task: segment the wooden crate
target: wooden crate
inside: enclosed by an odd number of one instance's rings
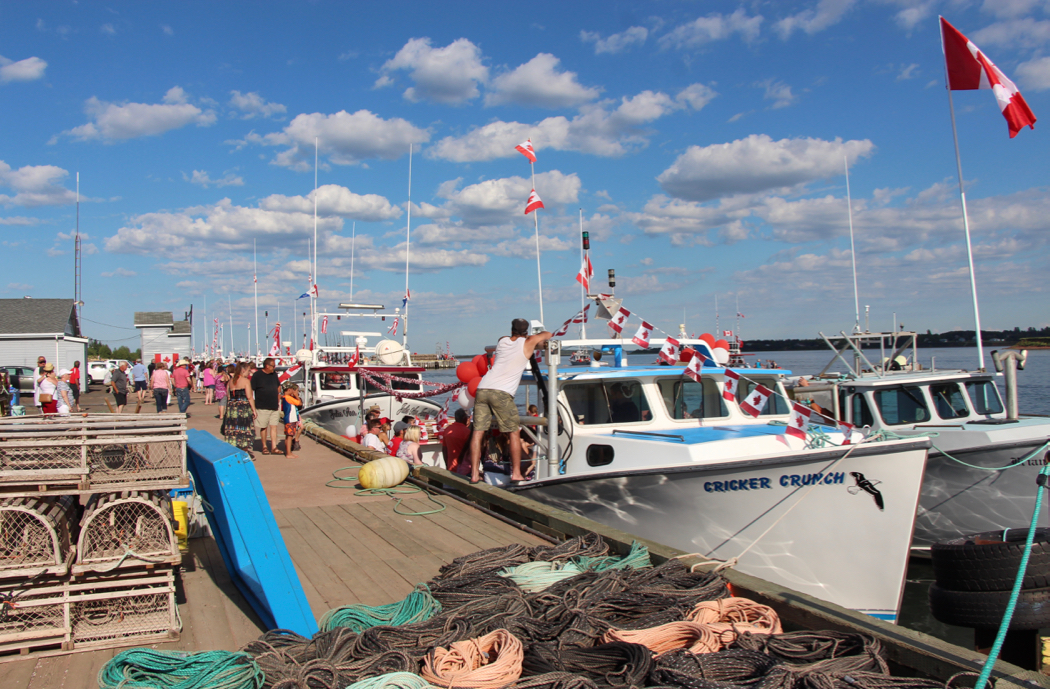
[[[126,491],[119,493],[96,494],[86,503],[81,525],[72,572],[77,575],[92,572],[101,573],[130,568],[163,564],[174,565],[182,562],[172,522],[173,518],[170,498],[163,494],[154,492]]]
[[[0,578],[30,578],[44,574],[61,575],[67,572],[74,554],[70,539],[70,521],[74,515],[74,499],[70,496],[40,498],[36,497],[7,499],[0,502]]]

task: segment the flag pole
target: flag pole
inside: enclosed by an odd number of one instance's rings
[[[579,210],[579,220],[581,241],[580,245],[581,249],[581,270],[585,270],[586,263],[586,259],[583,247],[583,243],[582,239],[583,235],[583,225],[582,206]],[[584,309],[586,301],[586,292],[588,292],[581,281],[581,314]],[[582,319],[581,326],[581,338],[586,340],[586,323],[585,319]]]
[[[353,281],[354,261],[356,238],[356,221],[353,222],[352,241],[351,263],[350,284],[350,300],[353,301]]]
[[[939,31],[942,48],[942,53],[945,57],[945,81],[948,97],[956,161],[966,243],[976,332],[975,333],[979,359],[978,370],[984,371],[985,367],[983,356],[983,345],[977,292],[976,286],[971,239],[961,163],[960,149],[958,143],[957,128],[950,82],[947,69],[947,58],[944,45],[944,32],[942,24]]]
[[[310,293],[310,309],[311,325],[310,332],[311,346],[317,339],[316,334],[317,322],[316,324],[317,296],[314,286],[319,278],[317,272],[317,244],[318,174],[318,144],[319,138],[315,136],[315,176],[314,199],[314,216],[313,249],[312,262],[313,266],[311,283],[309,287]]]
[[[716,324],[715,333],[721,332],[720,331],[719,311],[718,304],[718,296],[716,292],[715,297],[715,306]]]
[[[407,348],[408,316],[410,296],[409,287],[410,237],[411,225],[411,202],[412,168],[413,144],[410,143],[409,158],[408,189],[407,215],[406,234],[406,257],[405,280],[405,300],[403,305],[404,311],[404,324],[402,342],[402,347]]]
[[[254,293],[255,326],[256,338],[256,357],[260,356],[261,352],[259,342],[258,313],[257,269],[257,248],[256,244],[257,240],[253,239],[253,271]],[[250,336],[249,338],[249,351],[250,349]]]
[[[844,156],[844,161],[847,197],[850,238],[851,250],[851,256],[855,302],[855,324],[854,333],[860,333],[859,318],[859,299],[856,264],[851,199],[848,170],[848,157]]]
[[[534,216],[535,234],[536,248],[539,300],[540,320],[542,324],[544,320],[542,286],[542,277],[540,257],[540,246],[538,230],[538,208],[533,212]],[[530,167],[532,174],[532,188],[535,192],[535,179],[534,164],[530,159]]]

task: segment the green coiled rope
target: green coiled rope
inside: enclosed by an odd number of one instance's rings
[[[648,548],[634,540],[631,549],[627,555],[622,558],[615,556],[578,557],[571,560],[584,571],[604,572],[609,570],[628,569],[639,569],[652,567],[650,555]]]
[[[420,676],[409,672],[393,672],[365,679],[348,685],[347,689],[431,689],[431,685]]]
[[[601,572],[620,569],[638,569],[652,566],[649,550],[635,540],[629,553],[622,558],[615,556],[580,557],[564,563],[543,561],[530,562],[501,570],[498,575],[511,579],[523,590],[529,593],[541,592],[558,582],[586,571]]]
[[[382,625],[397,626],[412,623],[426,621],[442,611],[442,606],[432,595],[427,584],[419,584],[412,592],[401,601],[379,606],[370,606],[355,604],[340,607],[327,611],[319,622],[321,630],[327,632],[337,628],[345,627],[359,633],[369,628]]]
[[[214,651],[190,653],[142,648],[134,648],[119,653],[102,667],[97,678],[100,689],[262,689],[266,677],[251,656],[244,652]]]

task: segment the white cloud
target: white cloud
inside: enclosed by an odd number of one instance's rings
[[[1045,11],[1050,10],[1047,0],[984,0],[981,10],[1000,18],[1010,18],[1026,14],[1038,8],[1042,7]]]
[[[479,96],[478,84],[487,82],[489,69],[483,64],[480,48],[467,39],[461,38],[442,48],[432,48],[430,38],[413,38],[408,41],[393,58],[387,61],[381,69],[382,75],[375,87],[383,87],[393,83],[390,73],[400,70],[408,70],[415,86],[406,89],[403,95],[409,101],[429,100],[452,105],[460,105]]]
[[[322,216],[338,216],[355,220],[376,222],[394,220],[402,215],[402,209],[391,204],[385,197],[374,194],[359,195],[342,186],[329,184],[320,186],[316,189],[318,214]],[[259,208],[272,211],[313,214],[313,201],[315,192],[311,191],[307,196],[287,196],[276,194],[266,197],[259,202]]]
[[[916,63],[912,63],[906,66],[902,66],[896,78],[897,81],[909,80],[918,76],[919,74],[919,65]]]
[[[33,81],[43,77],[48,63],[37,57],[31,57],[18,61],[13,61],[0,55],[0,83],[7,83],[15,81]]]
[[[530,61],[519,66],[513,70],[501,73],[492,80],[491,88],[485,97],[485,105],[515,104],[553,108],[572,107],[591,101],[599,96],[600,90],[596,88],[585,87],[579,83],[575,72],[559,71],[560,60],[550,53],[540,53]]]
[[[132,270],[126,269],[121,267],[114,270],[100,273],[102,277],[133,277],[137,275],[137,272]]]
[[[23,226],[31,226],[39,224],[41,221],[37,218],[33,218],[22,216],[10,216],[6,217],[0,217],[0,225]]]
[[[649,32],[645,27],[633,26],[620,33],[613,34],[604,39],[597,32],[580,31],[580,41],[595,43],[595,55],[606,53],[611,54],[620,53],[632,46],[644,44],[648,37]]]
[[[1015,71],[1016,75],[1022,86],[1028,89],[1039,91],[1050,89],[1050,57],[1042,57],[1018,65]]]
[[[183,179],[193,184],[197,184],[204,188],[211,186],[221,187],[228,186],[244,186],[243,178],[232,173],[228,173],[219,179],[211,179],[209,175],[206,171],[194,170],[191,177],[183,173]]]
[[[174,32],[171,26],[167,25],[161,25],[161,28],[163,32],[167,35],[172,35],[175,33]]]
[[[758,37],[763,19],[762,15],[748,16],[745,8],[739,8],[730,15],[713,13],[677,27],[661,38],[659,42],[662,48],[674,48],[682,50],[699,49],[714,41],[725,40],[738,33],[747,43]]]
[[[305,171],[312,169],[315,137],[319,140],[319,150],[334,164],[353,165],[370,158],[395,159],[407,153],[410,144],[419,144],[429,140],[429,133],[400,118],[384,119],[367,110],[360,110],[352,114],[342,111],[329,115],[318,113],[297,115],[282,131],[262,136],[252,134],[236,144],[254,143],[273,146],[287,146],[273,160],[274,164]]]
[[[642,129],[643,125],[687,106],[698,110],[717,94],[703,84],[695,84],[684,89],[673,99],[666,93],[647,91],[623,99],[613,109],[614,100],[582,106],[578,115],[570,119],[563,116],[550,117],[533,124],[497,121],[471,131],[463,136],[443,138],[426,152],[429,157],[461,162],[481,161],[520,155],[513,148],[527,138],[531,138],[539,156],[543,149],[574,151],[615,158],[648,145],[648,132]]]
[[[1043,47],[1050,39],[1050,20],[1037,20],[1030,17],[1020,19],[1013,19],[994,23],[973,33],[969,38],[980,47],[988,45],[996,45],[1030,49]]]
[[[100,27],[100,32],[105,35],[110,36],[114,36],[117,32],[113,24],[108,23],[104,24]]]
[[[92,97],[86,101],[85,111],[92,121],[62,133],[80,140],[101,139],[108,142],[147,136],[155,136],[194,123],[200,126],[209,126],[217,120],[214,111],[202,109],[187,102],[187,94],[177,85],[166,93],[162,104],[127,103],[121,104],[109,103]],[[51,144],[57,139],[52,138]]]
[[[24,283],[10,283],[6,286],[8,290],[24,291],[29,291],[33,289],[33,285],[28,284]]]
[[[506,178],[487,180],[458,190],[458,180],[454,180],[441,186],[438,195],[447,200],[442,206],[420,205],[420,213],[425,217],[444,219],[455,217],[461,218],[463,227],[476,228],[485,226],[524,223],[524,210],[531,188],[531,180],[515,176]],[[575,173],[566,175],[556,170],[536,174],[536,188],[548,211],[552,211],[561,205],[577,203],[582,183]]]
[[[773,25],[785,41],[797,29],[811,35],[823,30],[839,22],[842,18],[855,4],[855,0],[819,0],[815,8],[804,10],[796,14],[783,18]]]
[[[765,190],[790,186],[841,174],[844,156],[852,163],[860,156],[868,156],[875,150],[871,140],[830,141],[808,138],[773,140],[763,133],[724,144],[716,144],[706,147],[692,146],[657,178],[664,190],[678,198],[695,201],[701,201],[734,194],[759,192]]]
[[[68,176],[68,172],[61,168],[49,165],[27,166],[15,170],[0,159],[0,188],[10,188],[17,193],[13,196],[0,194],[0,205],[30,207],[64,205],[76,202],[76,193],[61,186],[58,182]]]
[[[773,101],[771,109],[778,109],[792,105],[798,101],[800,97],[792,92],[791,86],[781,81],[776,81],[772,79],[768,79],[764,81],[755,83],[756,87],[765,88],[764,99]]]
[[[935,4],[934,0],[895,0],[895,5],[904,6],[895,16],[896,23],[903,29],[910,32],[932,15]]]
[[[242,112],[241,119],[251,119],[257,117],[269,117],[286,112],[286,105],[266,101],[256,91],[243,94],[234,89],[231,93],[230,105],[236,108]]]

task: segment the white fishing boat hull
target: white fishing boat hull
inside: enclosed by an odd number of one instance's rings
[[[768,437],[759,443],[768,454],[743,454],[740,442],[665,443],[622,435],[575,437],[581,448],[572,456],[586,455],[588,443],[608,444],[618,456],[647,456],[650,466],[615,471],[611,464],[600,471],[561,476],[523,485],[520,489],[527,497],[685,551],[719,559],[739,557],[738,570],[891,622],[896,620],[903,589],[910,544],[929,443],[923,439],[801,450],[768,452],[771,443],[802,446],[802,441],[784,436],[782,426],[779,437]],[[769,428],[768,436],[776,436],[775,427]]]

